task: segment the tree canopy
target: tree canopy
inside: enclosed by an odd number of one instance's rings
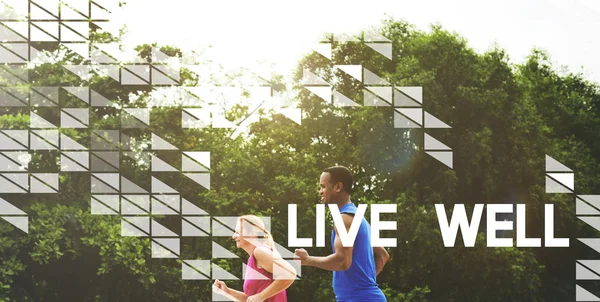
[[[564,301],[574,299],[574,260],[594,256],[594,251],[576,241],[577,237],[597,237],[597,231],[576,221],[574,195],[544,193],[545,154],[549,155],[574,170],[577,194],[600,193],[600,97],[598,86],[579,74],[558,72],[551,62],[549,53],[535,48],[525,62],[513,63],[499,45],[481,54],[474,51],[463,37],[436,24],[428,31],[419,30],[407,22],[387,19],[375,30],[392,41],[393,55],[391,60],[360,43],[332,41],[334,52],[331,61],[316,52],[301,59],[293,85],[294,102],[302,111],[301,125],[271,110],[254,113],[260,117],[242,136],[229,128],[183,129],[180,124],[182,107],[152,107],[149,128],[122,130],[140,143],[149,140],[150,133],[158,133],[180,150],[210,151],[210,190],[200,188],[180,174],[172,173],[163,180],[179,190],[180,194],[214,216],[254,214],[271,217],[274,240],[287,247],[287,204],[298,204],[298,237],[313,237],[319,176],[323,168],[339,163],[353,170],[357,189],[351,198],[357,203],[397,203],[399,212],[381,218],[397,221],[397,232],[384,232],[383,237],[398,238],[398,247],[389,249],[391,259],[377,280],[390,301]],[[119,216],[91,215],[90,173],[60,173],[60,193],[52,194],[1,195],[29,215],[29,235],[4,222],[0,223],[0,301],[210,301],[212,281],[181,280],[181,260],[152,258],[150,238],[122,237]],[[527,236],[544,236],[544,203],[555,203],[555,236],[570,238],[571,248],[486,248],[485,229],[482,225],[475,247],[466,249],[458,235],[456,248],[444,248],[434,205],[442,203],[447,209],[458,203],[471,207],[479,203],[527,203]],[[302,70],[309,70],[329,81],[337,80],[333,88],[361,104],[363,100],[362,87],[346,75],[331,71],[334,64],[360,64],[396,86],[423,86],[423,109],[450,125],[451,129],[395,129],[393,107],[335,107],[302,86]],[[88,86],[121,107],[148,107],[154,91],[150,85],[127,86],[95,72],[86,83],[62,66],[84,62],[77,54],[69,52],[56,61],[33,66],[30,70],[30,86]],[[287,290],[290,301],[334,301],[330,273],[312,268],[302,268],[302,277]],[[119,129],[122,112],[117,108],[90,110],[90,129],[59,129],[83,145],[90,145],[90,132],[97,129]],[[452,170],[423,152],[423,138],[425,131],[453,149]],[[210,259],[211,237],[194,237],[181,239],[181,259]],[[4,107],[0,120],[0,129],[29,129],[29,108]],[[120,174],[148,187],[151,171],[121,153]],[[32,153],[32,173],[56,170],[60,153],[52,151],[37,151]],[[228,120],[239,122],[249,115],[248,107],[238,106],[228,112]],[[196,73],[183,68],[180,82],[192,86],[202,81]],[[157,216],[161,224],[177,233],[182,229],[180,220]],[[232,240],[221,237],[215,241],[245,259]],[[175,152],[158,151],[160,158],[175,165],[181,160]],[[217,261],[223,268],[241,269],[240,259]],[[141,45],[137,50],[141,58],[149,59],[152,45]],[[175,45],[160,48],[169,56],[182,57]],[[328,247],[307,249],[313,255],[327,255],[332,249]],[[38,108],[39,115],[54,116],[52,109]],[[243,281],[230,281],[229,287],[241,289]],[[590,292],[600,292],[596,284],[585,285]],[[108,37],[98,34],[95,41],[107,41]],[[280,78],[272,84],[283,90]],[[59,50],[41,43],[52,53]]]

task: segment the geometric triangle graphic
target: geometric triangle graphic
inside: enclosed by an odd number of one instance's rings
[[[369,70],[365,68],[363,68],[364,75],[365,79],[364,80],[364,84],[369,85],[389,85],[389,82],[388,82]]]
[[[170,207],[161,202],[160,203],[158,199],[153,198],[152,200],[151,209],[151,213],[155,215],[155,214],[162,215],[179,215],[179,213]]]
[[[121,202],[127,202],[129,203],[131,207],[130,208],[134,207],[142,210],[145,212],[149,212],[150,210],[150,196],[148,195],[121,195]],[[122,208],[123,210],[123,205]]]
[[[600,215],[600,211],[581,200],[577,198],[576,203],[576,215]]]
[[[80,128],[78,129],[84,128],[88,128],[88,126],[82,123],[83,122],[79,120],[75,118],[74,118],[63,111],[60,116],[61,120],[61,128],[73,128],[71,129]],[[90,122],[88,121],[82,121],[85,122]]]
[[[57,128],[56,126],[46,120],[35,113],[34,112],[30,112],[30,127],[33,128]]]
[[[119,179],[119,174],[117,173],[93,173],[92,176],[98,179],[114,188],[118,190],[120,188]]]
[[[231,227],[232,226],[227,226],[223,224],[219,221],[215,219],[212,219],[212,236],[219,237],[229,237],[233,235],[234,233],[233,228],[234,230],[235,226]]]
[[[376,43],[379,44],[385,45],[389,45],[391,46],[391,41],[392,40],[390,40],[384,36],[372,30],[368,30],[363,32],[363,41],[366,42],[390,42],[390,43]]]
[[[201,209],[184,198],[182,198],[182,214],[185,215],[208,215],[208,213]]]
[[[183,260],[183,264],[184,263],[194,269],[205,275],[210,276],[210,260]]]
[[[162,246],[157,243],[158,239],[154,239],[156,240],[152,240],[151,251],[152,249],[152,258],[178,258],[178,255],[174,253],[175,252]],[[165,242],[161,242],[159,243],[163,243]]]
[[[119,193],[118,189],[116,189],[102,182],[97,178],[96,177],[92,177],[91,182],[91,192],[94,193]]]
[[[420,107],[423,105],[422,104],[415,101],[401,92],[397,89],[395,89],[394,92],[394,104],[395,106],[404,107]]]
[[[228,272],[214,263],[212,263],[212,279],[227,280],[239,280],[239,278]]]
[[[395,89],[404,94],[413,100],[418,102],[418,103],[422,104],[422,87],[418,86],[416,87],[395,87],[397,88]]]
[[[314,94],[322,99],[327,103],[331,103],[332,94],[330,86],[323,87],[321,86],[304,86],[304,88],[305,88]]]
[[[363,89],[363,94],[364,106],[386,107],[390,107],[392,105],[391,104],[385,101],[384,101],[371,92],[366,89]]]
[[[62,65],[62,67],[68,70],[75,75],[76,75],[82,80],[86,81],[89,77],[90,67],[86,65]]]
[[[579,216],[578,219],[586,223],[596,229],[600,231],[600,217],[585,217]]]
[[[151,167],[151,171],[156,172],[178,172],[178,170],[156,156],[152,154]]]
[[[28,188],[29,184],[23,182],[27,182],[26,178],[27,174],[23,173],[25,177],[23,177],[21,173],[17,175],[13,174],[10,175],[5,173],[6,174],[0,174],[0,193],[27,193]]]
[[[390,43],[366,43],[366,45],[382,55],[391,60],[392,58],[392,44]]]
[[[546,172],[573,172],[572,170],[548,155],[546,155]]]
[[[600,260],[577,260],[580,264],[586,267],[597,274],[599,271],[600,273]],[[600,279],[600,275],[598,278]]]
[[[334,90],[333,97],[333,104],[334,106],[345,107],[351,107],[360,106],[360,105],[356,103],[349,98],[344,95],[336,90]]]
[[[387,102],[391,104],[393,100],[392,99],[392,88],[390,87],[383,87],[369,86],[365,88],[367,89],[383,99]]]
[[[8,24],[0,24],[0,40],[10,42],[25,42],[28,40],[16,32],[11,29]]]
[[[182,219],[182,237],[208,237],[210,232],[210,227],[207,232],[203,231],[203,229],[191,223],[185,219]],[[190,217],[193,218],[201,218],[199,217]]]
[[[243,273],[242,275],[244,280],[270,280],[270,279],[261,273],[250,267],[244,263],[243,266]]]
[[[451,128],[450,126],[438,119],[434,116],[427,112],[424,112],[425,116],[425,120],[424,127],[429,129],[434,128]]]
[[[599,253],[600,253],[600,238],[578,238],[578,240],[585,244]]]
[[[156,195],[156,194],[152,196],[152,204],[157,206],[162,204],[163,205],[167,206],[175,211],[179,213],[180,211],[180,196],[178,195]]]
[[[148,191],[147,191],[123,176],[121,176],[121,187],[122,185],[121,192],[124,193],[148,193]]]
[[[51,35],[43,31],[37,26],[43,26],[45,25],[44,24],[40,22],[36,22],[38,23],[30,23],[33,25],[29,28],[31,29],[30,41],[41,42],[58,42],[58,26],[57,26],[56,30],[51,30],[48,26],[44,26],[47,28],[44,29],[50,30],[54,32],[54,35]]]
[[[0,215],[27,215],[27,214],[13,205],[2,198],[0,198]]]
[[[182,171],[191,172],[207,172],[208,170],[204,167],[200,165],[195,161],[191,159],[187,156],[182,155]]]
[[[405,116],[395,111],[394,112],[394,128],[409,128],[407,129],[414,128],[421,128],[421,126],[412,121]]]
[[[152,220],[152,231],[151,231],[153,238],[154,236],[163,237],[178,237],[178,235],[173,232],[165,227],[154,220]]]
[[[185,157],[192,159],[196,162],[203,166],[203,170],[198,170],[201,171],[207,171],[210,167],[210,152],[208,151],[184,151],[182,155],[182,161],[183,163]],[[197,171],[195,170],[191,170],[183,169],[181,170],[188,171]]]
[[[90,30],[88,22],[61,22],[61,41],[80,42],[85,42],[89,37],[89,30]]]
[[[589,270],[578,263],[576,263],[576,280],[600,280],[600,276]]]
[[[450,151],[426,151],[426,153],[436,159],[450,168],[453,168],[453,161],[452,163],[453,153]]]
[[[304,68],[303,71],[302,84],[305,85],[324,85],[328,87],[329,83],[313,73],[308,69]]]
[[[124,111],[133,116],[147,125],[149,125],[150,121],[150,109],[144,108],[124,108]]]
[[[91,95],[92,98],[91,105],[95,107],[110,107],[114,106],[114,103],[108,100],[107,98],[92,90]]]
[[[182,263],[182,280],[209,280],[210,270],[210,260],[184,260]],[[200,269],[198,267],[201,261],[205,263],[206,273],[205,273]]]
[[[27,31],[25,32],[25,36],[20,35],[17,30],[14,30],[11,26],[18,22],[2,22],[2,24],[0,24],[0,38],[2,41],[13,42],[25,42],[28,40],[25,38],[27,35]],[[27,23],[23,22],[21,22],[22,24],[27,25]]]
[[[33,150],[54,150],[58,149],[58,133],[51,130],[41,131],[31,130],[31,144],[30,148]]]
[[[421,126],[423,123],[423,109],[419,108],[396,108],[395,110],[400,113],[407,117]]]
[[[319,53],[328,59],[331,60],[332,51],[331,44],[329,43],[320,43],[312,45],[312,49],[317,52]]]
[[[88,58],[89,60],[89,44],[87,43],[61,43],[64,47],[76,54],[87,60]],[[85,66],[83,65],[78,65],[81,66]]]
[[[295,258],[294,253],[276,242],[274,242],[274,246],[278,253],[280,254],[282,258]]]
[[[152,193],[171,193],[176,194],[179,192],[174,189],[168,185],[156,178],[157,177],[152,176],[151,185],[151,189]]]
[[[207,234],[210,234],[211,230],[211,226],[210,217],[206,216],[183,216],[183,221],[187,222],[192,226],[197,229],[201,230]]]
[[[58,187],[57,189],[58,182],[57,184],[57,178],[56,181],[52,181],[52,179],[48,179],[48,177],[43,177],[42,178],[43,174],[38,174],[38,177],[35,177],[33,173],[30,178],[30,192],[33,193],[58,193]]]
[[[205,188],[210,190],[210,174],[206,173],[184,173],[184,175],[199,184]]]
[[[91,207],[91,215],[119,215],[118,211],[118,207],[117,206],[117,210],[111,208],[102,203],[95,199],[92,199],[90,209]]]
[[[33,20],[50,20],[57,19],[57,16],[53,16],[52,14],[46,12],[36,5],[32,4],[30,7],[30,18]]]
[[[61,7],[61,19],[66,20],[83,20],[87,19],[89,14],[89,10],[88,3],[83,1],[63,0],[64,1]],[[77,3],[84,4],[84,5],[77,6]],[[68,5],[70,6],[65,5],[65,1]],[[71,6],[75,8],[71,8]]]
[[[363,81],[362,76],[362,66],[360,65],[334,65],[334,67],[341,70],[352,77],[361,82]]]
[[[424,149],[427,150],[451,150],[451,148],[450,148],[426,133],[424,135]]]
[[[87,104],[89,104],[89,98],[90,100],[89,94],[90,90],[89,87],[61,87],[65,90]],[[79,65],[74,65],[77,66]]]
[[[121,214],[126,215],[148,215],[148,211],[146,210],[141,209],[140,206],[126,198],[124,195],[121,199]],[[134,196],[129,196],[132,200]]]
[[[600,209],[600,195],[577,195],[577,199],[578,198],[585,201],[589,203],[595,207],[599,209]]]
[[[104,206],[117,213],[118,215],[119,209],[119,196],[117,195],[92,195],[91,198],[92,202],[95,202]]]
[[[600,298],[599,298],[582,287],[578,285],[576,285],[576,301],[600,301]]]
[[[5,220],[14,226],[28,234],[28,217],[8,216],[1,216],[0,218],[1,218]]]
[[[133,236],[137,237],[141,236],[144,237],[149,235],[150,229],[149,217],[131,216],[124,217],[124,215],[121,220],[121,236]]]
[[[151,142],[152,150],[178,150],[178,148],[177,148],[160,137],[153,133],[152,132]]]
[[[212,257],[213,259],[218,258],[224,258],[235,259],[239,258],[238,256],[231,252],[226,249],[220,245],[213,241],[212,244]]]
[[[573,192],[556,181],[547,176],[546,175],[545,192],[548,193],[571,193]]]
[[[574,190],[574,173],[547,173],[547,175],[557,181],[571,190]]]
[[[2,25],[18,35],[18,36],[22,37],[23,40],[27,40],[29,28],[29,26],[28,22],[12,21],[4,21],[3,20]],[[20,1],[25,5],[26,11],[27,9],[27,2]],[[16,41],[18,40],[13,40]]]

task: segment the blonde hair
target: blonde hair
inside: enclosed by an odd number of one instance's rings
[[[263,220],[257,216],[253,215],[244,215],[238,218],[242,222],[241,227],[243,227],[243,221],[247,221],[250,224],[255,228],[261,230],[259,231],[265,234],[263,235],[258,234],[256,238],[263,238],[267,239],[268,244],[271,250],[275,253],[279,254],[275,246],[272,234],[267,230],[266,231],[265,225]]]

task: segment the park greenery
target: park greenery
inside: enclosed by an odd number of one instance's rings
[[[214,216],[253,214],[271,216],[274,241],[287,246],[288,204],[298,204],[298,237],[315,237],[315,205],[318,201],[318,179],[323,168],[337,164],[348,166],[355,174],[356,190],[351,199],[356,203],[389,203],[399,205],[397,214],[384,214],[381,219],[397,221],[397,231],[384,231],[383,237],[397,238],[398,247],[389,249],[391,259],[377,279],[389,301],[569,301],[575,299],[575,260],[596,258],[596,252],[577,241],[577,237],[598,237],[597,231],[576,220],[574,194],[545,194],[545,157],[546,153],[575,171],[576,194],[600,193],[600,91],[583,74],[565,71],[552,64],[551,53],[534,48],[524,62],[512,62],[501,46],[494,46],[481,54],[472,49],[465,38],[434,24],[426,32],[400,20],[386,19],[375,29],[393,42],[393,60],[387,59],[361,43],[333,42],[332,61],[315,52],[300,59],[293,84],[285,86],[278,77],[271,83],[275,89],[295,91],[294,104],[302,109],[301,126],[282,115],[266,110],[252,113],[260,116],[243,134],[234,135],[235,129],[222,128],[182,129],[180,107],[153,107],[149,128],[122,130],[142,142],[155,132],[181,150],[211,151],[211,189],[206,191],[179,173],[165,173],[161,180],[180,191],[181,195]],[[29,215],[29,235],[4,222],[0,223],[0,301],[211,301],[211,281],[181,280],[181,260],[151,258],[149,238],[122,237],[120,217],[90,214],[90,173],[60,173],[60,193],[54,194],[1,195]],[[465,247],[459,234],[455,248],[444,248],[434,204],[445,204],[447,209],[458,203],[467,205],[469,216],[475,203],[525,203],[527,207],[527,237],[544,237],[544,204],[555,204],[555,236],[570,238],[570,248],[486,248],[484,223],[474,247]],[[332,64],[361,64],[396,86],[423,86],[423,109],[450,125],[451,129],[394,129],[393,107],[334,107],[301,86],[302,70],[307,69],[329,81],[336,77],[335,89],[360,103],[363,97],[362,85],[341,72],[332,72]],[[87,83],[61,66],[84,62],[80,56],[69,52],[55,61],[33,66],[30,71],[30,86],[88,86],[120,106],[146,107],[152,96],[151,86],[125,86],[104,75],[94,73]],[[288,289],[289,301],[334,301],[330,273],[313,268],[302,268],[302,277]],[[119,108],[90,109],[90,129],[63,129],[59,130],[87,147],[92,129],[119,129]],[[211,237],[200,237],[181,240],[181,259],[211,259]],[[453,149],[453,170],[423,152],[424,131]],[[127,156],[122,156],[120,173],[148,190],[152,171]],[[29,129],[29,108],[2,107],[0,129]],[[31,160],[30,172],[58,172],[59,151],[36,151]],[[244,105],[230,109],[228,119],[238,123],[250,114]],[[186,68],[181,70],[182,83],[194,85],[205,80]],[[177,233],[181,230],[180,218],[155,217],[162,224]],[[222,259],[215,262],[233,272],[241,268],[241,259]],[[177,151],[159,151],[159,157],[176,166],[181,157]],[[212,239],[245,259],[244,251],[236,251],[235,243],[227,238]],[[174,58],[183,56],[176,46],[157,46]],[[150,60],[151,44],[138,46],[139,57]],[[313,255],[326,255],[332,251],[330,246],[307,249]],[[115,39],[99,32],[90,36],[93,41],[107,42]],[[55,53],[58,46],[41,43],[33,46]],[[600,293],[597,283],[584,283],[587,290]],[[54,108],[39,108],[40,113],[52,117]],[[243,281],[228,281],[230,287],[241,289]],[[63,91],[65,104],[78,103]]]

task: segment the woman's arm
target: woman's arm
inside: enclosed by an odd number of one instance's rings
[[[234,298],[239,301],[244,302],[248,299],[248,297],[245,293],[232,289],[228,288],[226,284],[222,281],[218,280],[215,280],[214,286],[225,293],[226,294]],[[218,290],[217,293],[219,293]]]
[[[294,281],[296,277],[296,271],[288,262],[284,260],[275,253],[266,248],[258,247],[254,251],[254,255],[258,265],[272,274],[274,280],[270,285],[257,295],[260,300],[269,298],[287,289]]]

